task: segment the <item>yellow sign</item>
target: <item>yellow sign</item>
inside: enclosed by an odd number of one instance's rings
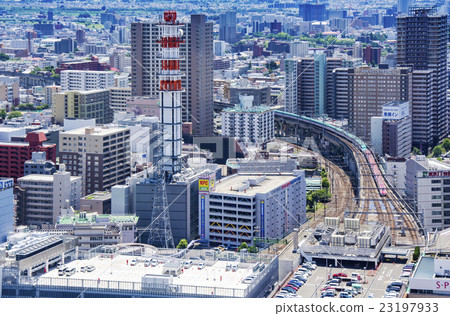
[[[210,180],[208,179],[199,179],[199,191],[202,192],[209,192],[209,191],[210,185],[209,187]]]

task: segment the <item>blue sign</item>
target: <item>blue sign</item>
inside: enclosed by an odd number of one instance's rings
[[[260,237],[264,237],[265,235],[264,226],[265,228],[264,221],[264,215],[265,211],[264,206],[264,201],[260,201],[260,215],[261,219],[260,232]]]
[[[201,206],[201,232],[200,237],[201,241],[205,241],[205,196],[203,195],[200,196],[201,200],[200,202]]]

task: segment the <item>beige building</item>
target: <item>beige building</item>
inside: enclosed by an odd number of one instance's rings
[[[65,132],[61,132],[59,136],[59,147],[60,145],[59,158],[61,163],[65,163],[69,172],[73,175],[82,177],[82,190],[83,196],[91,193],[95,191],[101,191],[108,190],[113,186],[117,184],[123,184],[125,180],[131,173],[130,142],[130,131],[128,128],[103,126],[94,128],[81,128]]]
[[[0,76],[0,103],[2,102],[6,102],[10,104],[11,105],[15,105],[15,106],[19,105],[19,90],[20,86],[19,77],[14,77]]]
[[[97,124],[105,124],[113,122],[113,111],[110,106],[109,95],[110,94],[109,90],[94,90],[90,91],[68,91],[61,93],[54,94],[53,115],[55,118],[55,122],[62,125],[65,118],[84,119],[90,119],[95,118]]]

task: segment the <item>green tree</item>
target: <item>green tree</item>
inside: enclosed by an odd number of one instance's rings
[[[323,178],[322,179],[321,185],[322,189],[326,189],[328,192],[328,190],[330,186],[329,180],[325,177]]]
[[[16,117],[21,117],[24,115],[21,112],[17,111],[13,111],[9,113],[8,118],[9,119],[18,118]]]
[[[7,55],[3,53],[0,53],[0,61],[6,61],[10,59],[11,58]]]
[[[5,109],[0,109],[0,117],[3,119],[5,119],[7,115],[7,113]]]
[[[251,246],[248,250],[249,253],[257,253],[258,252],[258,248],[255,246]]]
[[[246,242],[242,242],[240,246],[238,247],[237,251],[239,252],[243,249],[248,249],[248,244]]]
[[[416,261],[419,259],[420,255],[420,247],[418,246],[416,246],[414,250],[413,256],[413,260]]]
[[[327,177],[327,173],[325,168],[322,168],[321,173],[321,177],[323,178]]]
[[[413,147],[412,152],[413,155],[421,155],[421,153],[420,149],[419,149],[415,147]]]
[[[445,150],[447,153],[450,149],[450,140],[449,138],[445,138],[442,144],[442,146]]]
[[[432,155],[434,157],[440,157],[444,152],[443,148],[440,146],[436,146],[433,148]]]
[[[183,249],[187,248],[188,244],[187,240],[185,239],[181,239],[178,245],[177,244],[177,249]]]

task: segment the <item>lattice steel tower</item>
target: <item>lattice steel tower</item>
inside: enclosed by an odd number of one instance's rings
[[[159,81],[160,79],[160,119],[161,125],[159,139],[159,144],[155,158],[155,168],[154,179],[150,182],[154,182],[154,197],[151,224],[150,222],[148,243],[157,247],[174,248],[174,242],[170,223],[166,187],[166,179],[181,171],[181,157],[182,137],[181,133],[182,127],[182,117],[181,94],[183,90],[181,86],[180,60],[179,47],[183,40],[181,39],[182,33],[180,29],[181,24],[176,21],[177,15],[175,11],[166,11],[164,14],[164,21],[159,24],[161,37],[159,41],[161,45],[161,59]]]

